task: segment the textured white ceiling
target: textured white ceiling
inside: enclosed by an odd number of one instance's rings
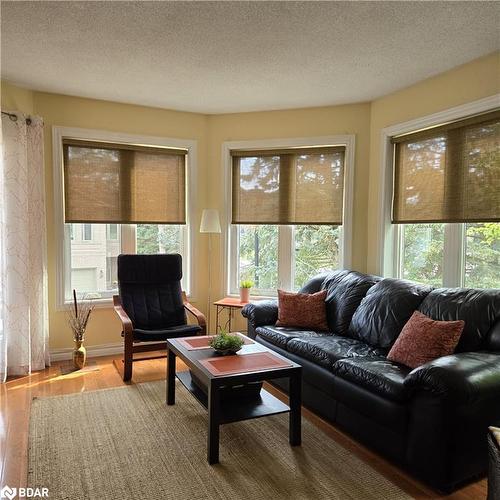
[[[386,94],[496,50],[500,47],[500,3],[496,2],[113,2],[4,2],[1,6],[1,75],[3,79],[37,90],[204,113],[215,113],[292,108],[367,101]]]

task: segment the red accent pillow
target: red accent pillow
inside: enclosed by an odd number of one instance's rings
[[[465,325],[464,321],[460,320],[454,321],[442,321],[434,320],[430,318],[418,311],[415,311],[403,328],[400,334],[388,354],[387,359],[400,363],[412,368],[415,368],[435,359],[444,356],[452,354],[457,346]]]
[[[329,329],[327,322],[325,301],[327,293],[326,290],[311,294],[303,293],[290,293],[282,290],[278,290],[278,317],[277,326],[282,326],[308,328],[312,330],[325,331]]]

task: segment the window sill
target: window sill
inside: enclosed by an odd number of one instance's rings
[[[277,300],[279,296],[275,295],[250,295],[250,301],[255,300]],[[239,298],[241,294],[237,293],[230,293],[226,296],[228,297],[235,298]]]
[[[113,298],[107,298],[105,299],[93,299],[92,302],[95,309],[111,309],[113,306]],[[73,301],[66,301],[57,305],[56,311],[65,311],[73,305]],[[80,299],[77,300],[80,302]]]
[[[100,299],[92,299],[93,304],[95,309],[113,309],[113,300],[111,296],[110,298]],[[65,311],[72,306],[73,302],[71,301],[66,301],[62,304],[58,304],[55,311]],[[196,301],[194,297],[187,294],[188,302],[195,303]],[[79,301],[80,303],[80,298]]]

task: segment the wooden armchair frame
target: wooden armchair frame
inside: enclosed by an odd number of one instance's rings
[[[133,362],[167,357],[166,355],[143,357],[134,359],[134,353],[146,352],[162,350],[166,349],[166,342],[148,342],[134,341],[133,336],[133,323],[124,309],[119,296],[115,295],[113,298],[114,309],[118,316],[122,324],[122,335],[124,339],[123,377],[123,381],[130,381],[132,377],[132,370]],[[185,292],[182,292],[182,297],[185,310],[190,314],[195,317],[199,325],[202,329],[199,335],[207,335],[206,317],[188,301]]]

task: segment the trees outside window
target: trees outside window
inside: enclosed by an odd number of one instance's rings
[[[454,224],[453,232],[449,230],[450,225],[439,223],[429,224],[404,224],[399,227],[400,237],[400,256],[399,277],[436,286],[463,286],[477,288],[500,288],[500,223],[478,223]],[[446,272],[445,268],[450,261],[461,263],[458,274],[453,270]],[[446,284],[444,280],[445,275],[450,276],[451,281]]]
[[[312,277],[322,272],[338,268],[340,260],[341,227],[325,225],[308,226],[310,225],[290,226],[264,225],[238,225],[238,281],[249,280],[254,283],[253,294],[275,295],[277,288],[291,288],[298,290]],[[291,248],[287,245],[291,241]]]

